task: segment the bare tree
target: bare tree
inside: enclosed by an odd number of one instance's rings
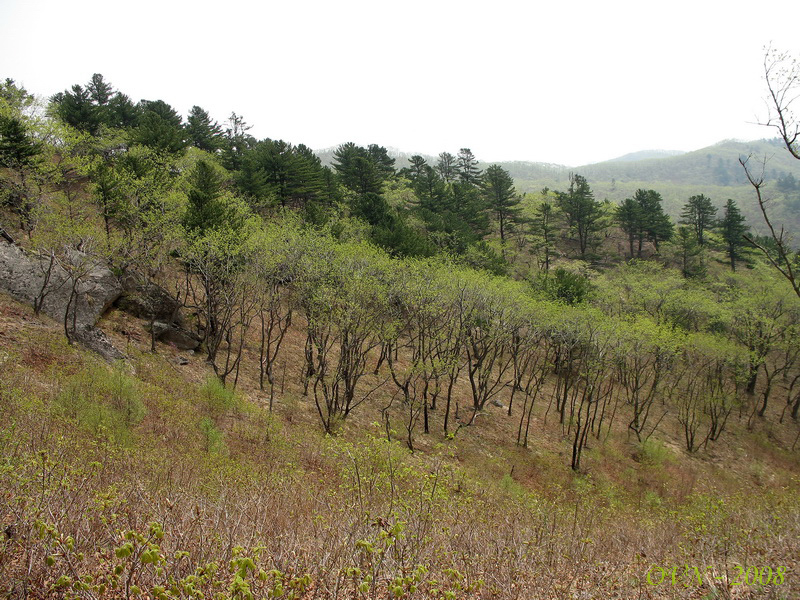
[[[764,197],[762,190],[764,183],[764,173],[766,162],[766,157],[761,163],[760,173],[756,174],[749,165],[752,155],[744,159],[740,157],[739,161],[742,166],[749,181],[755,191],[759,207],[774,244],[774,249],[770,249],[750,235],[744,235],[745,239],[761,251],[770,263],[790,284],[796,294],[800,297],[800,280],[797,265],[798,261],[797,252],[793,252],[791,248],[791,236],[784,230],[783,226],[776,228],[769,216],[768,205],[768,199]]]
[[[766,48],[764,63],[764,71],[768,94],[768,112],[766,121],[760,124],[775,128],[788,150],[796,159],[800,160],[800,120],[794,115],[792,105],[800,96],[800,62],[785,52],[779,52],[772,48]]]
[[[776,129],[785,146],[794,158],[800,160],[800,121],[793,112],[793,105],[800,95],[800,63],[787,53],[767,48],[764,59],[764,73],[768,93],[767,102],[768,110],[766,120],[760,124]],[[798,253],[792,251],[791,237],[782,227],[776,228],[769,215],[768,200],[763,196],[764,168],[767,158],[762,159],[760,174],[748,166],[751,157],[738,159],[755,191],[759,207],[775,246],[773,250],[757,242],[752,237],[744,236],[747,240],[755,245],[765,256],[773,267],[779,271],[790,283],[796,294],[800,297],[800,280],[798,276]]]

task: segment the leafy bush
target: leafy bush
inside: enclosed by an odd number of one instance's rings
[[[240,411],[244,408],[242,401],[233,389],[226,387],[216,376],[209,376],[204,384],[200,389],[200,395],[206,404],[208,410],[215,414],[219,414],[229,411]]]
[[[549,274],[540,276],[538,283],[541,288],[549,299],[563,302],[569,305],[575,305],[580,304],[588,299],[594,288],[586,275],[568,270],[560,267],[555,269]]]
[[[139,382],[127,374],[123,363],[118,363],[110,370],[104,366],[99,366],[82,371],[68,377],[55,398],[55,406],[63,415],[76,421],[78,425],[97,435],[105,433],[118,442],[127,445],[131,442],[130,429],[140,423],[145,417],[147,410],[142,400]]]

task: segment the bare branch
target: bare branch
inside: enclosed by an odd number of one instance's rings
[[[800,159],[800,122],[792,111],[792,105],[800,96],[800,64],[786,53],[767,48],[764,60],[764,72],[768,93],[768,117],[766,122],[760,124],[775,128],[778,132],[786,147],[795,158]]]
[[[761,173],[757,176],[748,168],[748,163],[752,157],[751,155],[744,159],[740,157],[739,161],[743,168],[749,182],[756,192],[757,202],[772,239],[775,243],[777,251],[777,257],[763,245],[757,242],[750,236],[744,236],[747,240],[760,250],[772,265],[776,269],[790,282],[796,294],[800,297],[800,283],[794,269],[791,248],[783,227],[778,232],[769,217],[766,204],[767,200],[763,197],[761,189],[764,183],[764,173],[767,160],[766,156],[761,163]]]

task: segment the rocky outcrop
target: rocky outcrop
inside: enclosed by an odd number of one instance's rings
[[[138,318],[143,319],[174,323],[180,325],[183,317],[180,311],[181,305],[164,289],[154,283],[142,284],[129,283],[124,286],[124,291],[115,304],[120,309]]]
[[[173,345],[180,350],[195,350],[201,345],[201,339],[191,332],[174,324],[170,324],[166,322],[156,321],[152,324],[156,339],[161,342]]]
[[[102,331],[96,327],[97,321],[120,296],[123,290],[116,276],[107,268],[94,262],[84,253],[73,251],[67,258],[68,262],[63,265],[53,257],[27,253],[17,245],[0,239],[0,289],[18,300],[35,306],[40,303],[40,311],[59,321],[63,321],[68,305],[70,309],[70,325],[74,322],[74,339],[111,360],[122,357]]]

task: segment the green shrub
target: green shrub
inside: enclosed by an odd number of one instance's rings
[[[540,276],[538,284],[548,298],[555,301],[560,301],[570,305],[575,305],[580,304],[587,300],[593,291],[593,287],[588,277],[581,273],[575,272],[562,268],[556,268],[549,274]]]
[[[218,429],[212,419],[208,417],[205,417],[200,421],[199,426],[204,437],[205,447],[207,452],[217,454],[222,454],[227,450],[223,432]]]
[[[216,377],[210,376],[200,389],[200,394],[206,404],[208,410],[215,414],[218,414],[230,411],[242,411],[242,402],[233,389],[227,387]]]
[[[643,463],[653,466],[660,467],[666,462],[670,460],[671,456],[670,450],[661,441],[648,438],[640,444],[639,453],[640,458]]]
[[[55,398],[54,405],[63,415],[76,421],[78,425],[97,435],[105,433],[118,442],[128,446],[130,442],[130,429],[140,423],[148,412],[141,398],[141,391],[139,382],[127,374],[123,363],[118,363],[111,370],[103,365],[89,368],[68,376]]]

